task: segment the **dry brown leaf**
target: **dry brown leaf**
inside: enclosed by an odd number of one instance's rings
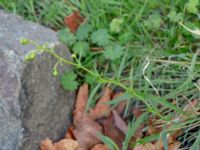
[[[192,101],[185,106],[183,110],[187,113],[191,115],[197,113],[197,109],[196,111],[195,107],[198,103],[198,99],[197,101],[196,99]],[[178,122],[178,121],[182,122],[187,119],[187,115],[183,114],[181,114],[181,115],[175,118],[174,117],[174,121]]]
[[[76,31],[80,25],[84,20],[84,19],[80,14],[79,12],[73,12],[72,14],[66,17],[65,17],[64,21],[65,25],[69,28],[71,32],[76,32]]]
[[[88,116],[87,115],[87,114],[78,113],[76,116],[79,119],[76,119],[75,123],[74,121],[75,129],[73,132],[75,138],[78,142],[82,148],[86,149],[86,150],[97,144],[101,142],[96,135],[98,134],[96,133],[102,133],[102,127],[95,121]]]
[[[139,118],[142,113],[142,111],[140,109],[136,108],[134,110],[133,108],[133,113],[136,118]]]
[[[103,117],[105,117],[109,115],[109,110],[110,106],[107,104],[104,103],[107,102],[111,100],[111,95],[112,93],[110,89],[111,88],[105,87],[103,96],[100,98],[95,107],[92,111],[91,109],[89,114],[91,118],[95,120],[95,119],[99,119]]]
[[[81,148],[79,146],[78,142],[74,140],[70,139],[65,139],[61,140],[59,142],[55,143],[54,144],[55,150],[81,150]]]
[[[40,150],[56,150],[53,145],[52,141],[50,139],[46,138],[45,140],[41,141],[40,146]]]
[[[147,134],[150,135],[157,133],[161,132],[159,131],[161,130],[157,130],[157,128],[156,128],[151,125],[149,125],[147,130]]]
[[[106,118],[101,120],[101,123],[104,129],[104,135],[108,136],[109,137],[117,144],[120,149],[122,148],[122,143],[125,137],[123,133],[115,126],[114,121],[113,115],[111,114],[110,116]]]
[[[195,110],[195,106],[199,105],[198,104],[198,100],[195,99],[193,100],[185,106],[183,110],[187,113],[192,114],[190,115],[194,114],[194,115],[198,113],[196,109]],[[171,141],[172,141],[174,142],[179,135],[182,134],[183,131],[180,129],[177,130],[170,134]],[[173,121],[179,122],[180,122],[180,123],[185,121],[187,119],[187,115],[182,114],[180,115],[172,120],[175,120]],[[171,127],[171,123],[168,127],[169,128]]]
[[[145,150],[156,150],[156,148],[154,144],[150,143],[145,143],[144,148],[145,146]]]
[[[88,100],[88,95],[89,91],[88,88],[88,84],[83,84],[79,89],[76,101],[74,113],[73,111],[73,123],[76,124],[82,120],[82,116],[83,114],[86,115],[84,111]]]
[[[154,134],[159,133],[163,130],[163,126],[162,128],[163,123],[164,123],[166,122],[160,123],[157,122],[157,124],[154,123],[158,120],[155,118],[151,119],[153,118],[149,118],[148,123],[146,135],[150,135]]]
[[[162,140],[157,140],[159,141],[156,141],[154,145],[155,145],[156,149],[157,150],[163,150],[164,146]]]
[[[195,106],[198,104],[198,100],[194,99],[196,100],[191,101],[191,103],[189,103],[185,106],[184,111],[190,111],[188,112],[193,111],[195,110]]]
[[[115,108],[115,110],[119,113],[117,114],[121,114],[124,110],[127,103],[125,100],[121,101]],[[112,99],[114,99],[123,95],[123,94],[124,93],[121,92],[117,93],[114,95]]]
[[[72,124],[68,129],[65,135],[65,138],[68,139],[75,139],[73,134],[74,126]]]
[[[143,145],[138,145],[132,150],[163,150],[161,149],[156,149],[155,145],[151,143],[146,143]]]
[[[91,150],[109,150],[109,148],[104,144],[99,144],[95,145],[92,149],[91,147]]]
[[[138,145],[134,147],[133,150],[145,150],[144,147],[145,149],[144,145]]]
[[[87,104],[88,98],[88,91],[89,93],[88,88],[88,84],[83,84],[79,89],[76,101],[75,110],[75,111],[79,111],[84,112],[86,104]]]
[[[128,130],[128,127],[126,123],[115,110],[111,111],[113,112],[114,122],[116,127],[126,135]]]
[[[174,143],[169,145],[169,150],[179,150],[180,144],[180,142],[174,142]]]

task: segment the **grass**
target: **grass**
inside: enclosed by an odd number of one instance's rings
[[[0,6],[5,9],[16,14],[18,14],[22,16],[26,19],[43,24],[57,30],[58,29],[63,27],[63,18],[67,15],[71,13],[74,9],[73,7],[69,7],[69,3],[65,0],[56,1],[54,0],[24,0],[1,0],[0,2]]]
[[[180,22],[191,29],[199,28],[200,26],[198,9],[200,8],[200,4],[193,2],[196,0],[103,0],[73,0],[67,1],[47,0],[41,1],[37,0],[17,1],[10,0],[10,1],[1,0],[0,4],[3,8],[15,13],[22,15],[24,18],[41,23],[57,30],[63,28],[63,18],[71,13],[75,10],[79,10],[86,19],[94,32],[99,29],[104,29],[108,31],[111,37],[113,43],[118,43],[124,47],[123,53],[120,59],[112,60],[105,58],[102,51],[90,53],[84,57],[79,57],[74,61],[79,61],[83,67],[87,68],[93,72],[93,74],[105,77],[107,83],[114,89],[120,86],[128,93],[133,95],[126,96],[128,103],[125,116],[127,115],[133,104],[141,105],[145,105],[146,110],[153,116],[158,116],[167,123],[171,122],[174,116],[182,114],[181,110],[194,99],[200,100],[200,96],[199,92],[200,88],[199,75],[200,70],[199,53],[199,36],[191,33],[181,26],[178,22]],[[185,132],[179,138],[182,143],[182,149],[198,149],[199,143],[199,130],[197,127],[199,124],[199,117],[195,115],[193,116],[188,116],[186,121],[177,125],[174,123],[171,130],[183,128]],[[110,30],[111,21],[115,18],[124,19],[119,33],[112,33]],[[94,89],[91,94],[89,107],[93,103],[91,99],[97,95],[98,89],[106,83],[99,84],[100,83],[92,82],[90,87]],[[88,80],[85,77],[85,72],[79,69],[74,70],[79,76],[80,83]],[[98,46],[91,42],[90,36],[86,41],[92,46]],[[119,103],[119,99],[112,103],[115,104]],[[173,100],[177,106],[170,104]],[[193,128],[197,129],[191,132]],[[190,143],[186,142],[190,139]]]

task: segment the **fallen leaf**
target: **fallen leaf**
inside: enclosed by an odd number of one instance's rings
[[[128,130],[128,127],[126,123],[125,122],[115,110],[112,111],[113,113],[115,125],[118,129],[124,133],[124,135],[126,135]]]
[[[109,150],[109,148],[104,144],[99,144],[95,145],[92,149],[91,147],[91,150]]]
[[[157,125],[155,125],[156,119],[157,118],[149,118],[148,123],[146,135],[150,135],[158,133],[160,133],[163,129],[162,125],[163,127],[163,123],[158,123],[157,121]]]
[[[136,108],[135,108],[133,109],[133,113],[137,120],[137,118],[139,118],[142,113],[142,111],[140,109]]]
[[[80,14],[79,12],[73,12],[72,14],[66,17],[65,17],[64,21],[65,25],[69,28],[71,32],[75,33],[78,28],[80,25],[84,20],[84,19]]]
[[[79,89],[76,101],[75,110],[76,111],[84,112],[86,104],[87,104],[88,98],[88,91],[89,93],[88,88],[88,83],[87,85],[86,83],[82,85]]]
[[[180,144],[181,146],[180,142],[174,142],[174,143],[169,145],[169,150],[179,150]]]
[[[109,110],[110,106],[104,103],[110,101],[111,99],[111,95],[112,93],[110,89],[111,88],[105,87],[103,96],[101,97],[94,108],[95,109],[90,110],[89,115],[91,118],[95,120],[95,119],[99,119],[103,117],[105,117],[109,115]]]
[[[145,150],[143,145],[138,145],[132,150]]]
[[[138,145],[132,150],[163,150],[161,149],[156,149],[155,145],[151,143],[146,143],[143,145]]]
[[[73,134],[74,126],[72,124],[68,129],[65,135],[65,138],[68,139],[75,139]]]
[[[195,106],[198,104],[198,100],[194,99],[196,100],[193,100],[185,106],[184,111],[194,111],[195,110]]]
[[[55,150],[81,150],[81,148],[79,146],[78,142],[74,140],[70,139],[65,139],[61,140],[59,142],[55,143],[54,144]]]
[[[156,148],[154,144],[150,143],[145,143],[145,146],[146,150],[156,150]]]
[[[75,129],[74,131],[73,129],[73,133],[75,138],[83,149],[87,149],[86,150],[101,142],[97,136],[96,137],[97,133],[102,133],[102,128],[97,122],[92,119],[86,114],[84,114],[80,112],[79,111],[76,115],[77,118],[75,122],[74,121]]]
[[[149,125],[147,131],[148,135],[150,135],[158,133],[162,130],[159,129],[159,130],[152,125]]]
[[[198,100],[194,99],[196,100],[193,100],[185,106],[183,110],[187,113],[192,115],[196,115],[198,114],[198,110],[195,109],[195,107],[198,103]],[[177,122],[181,122],[180,123],[185,121],[186,119],[187,121],[187,116],[189,115],[182,114],[180,115],[179,116],[174,118],[173,121]],[[182,132],[182,130],[178,129],[180,130],[177,130],[173,133],[170,134],[171,138],[175,140]],[[171,124],[170,124],[168,128],[172,127],[171,126]]]
[[[54,146],[53,145],[52,141],[50,139],[46,138],[45,140],[41,141],[40,146],[40,150],[56,150]]]
[[[124,132],[122,132],[116,127],[114,123],[114,119],[112,114],[110,114],[110,116],[104,119],[100,120],[101,123],[103,127],[104,131],[104,135],[108,136],[110,138],[117,144],[120,149],[122,148],[122,144],[125,137],[123,133]]]
[[[155,145],[156,149],[157,150],[162,150],[164,147],[162,140],[157,140],[159,141],[156,141],[154,145]]]
[[[156,149],[155,145],[151,143],[146,143],[143,145],[138,145],[132,150],[163,150],[161,149]]]
[[[76,122],[80,122],[82,119],[82,115],[84,114],[86,115],[84,111],[88,100],[88,95],[89,91],[88,88],[88,84],[83,84],[79,89],[76,101],[74,113],[73,111],[73,123],[75,124],[79,124]]]

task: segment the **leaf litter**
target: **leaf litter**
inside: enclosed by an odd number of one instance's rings
[[[106,102],[111,101],[117,97],[123,95],[123,92],[114,93],[109,87],[105,87],[103,91],[103,95],[96,104],[96,105],[87,112],[85,110],[88,99],[89,92],[89,88],[88,84],[83,84],[79,89],[77,96],[75,107],[73,113],[73,123],[68,129],[65,135],[65,138],[57,142],[54,142],[47,138],[41,142],[40,147],[41,150],[109,150],[108,146],[102,142],[98,135],[101,134],[111,139],[118,147],[121,150],[123,146],[123,142],[128,131],[128,124],[129,120],[121,115],[124,110],[126,105],[126,101],[120,102],[112,111],[110,105],[106,104]],[[165,126],[164,122],[159,122],[157,118],[149,116],[147,120],[140,125],[132,136],[128,146],[128,150],[164,150],[164,145],[163,141],[159,137],[158,139],[143,143],[138,142],[142,139],[149,136],[160,134],[167,128],[169,129],[171,125]],[[167,134],[167,142],[169,150],[179,150],[180,144],[179,140],[177,142],[177,137],[182,133],[181,129],[171,132]],[[184,111],[188,113],[197,113],[194,108],[198,104],[198,100],[194,100],[185,106]],[[141,109],[137,108],[132,109],[132,114],[136,120],[144,113]],[[186,119],[185,116],[178,116],[174,117],[173,121],[183,122]]]

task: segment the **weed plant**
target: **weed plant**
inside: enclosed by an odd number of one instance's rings
[[[183,108],[194,99],[200,100],[200,83],[199,74],[200,70],[199,45],[199,34],[195,34],[188,31],[183,25],[193,30],[200,27],[199,17],[199,11],[200,5],[198,0],[71,0],[67,1],[47,0],[40,1],[38,0],[16,1],[0,0],[0,6],[8,10],[21,15],[30,20],[33,20],[56,29],[61,29],[58,33],[60,40],[68,46],[72,52],[73,62],[66,60],[44,45],[38,45],[34,42],[30,42],[36,46],[34,53],[41,52],[46,52],[55,57],[59,63],[71,64],[75,67],[73,71],[65,73],[61,78],[61,82],[64,88],[71,90],[75,90],[81,82],[85,82],[89,83],[92,89],[88,107],[92,107],[98,97],[98,92],[101,87],[108,83],[113,89],[121,88],[125,93],[122,97],[112,101],[113,108],[122,100],[126,100],[127,104],[124,116],[129,116],[129,111],[133,105],[146,110],[151,117],[159,116],[159,121],[163,121],[167,124],[172,124],[171,128],[163,131],[161,135],[151,137],[138,141],[144,143],[156,138],[166,139],[161,137],[172,130],[183,129],[183,133],[179,138],[182,144],[182,149],[187,149],[198,150],[200,143],[200,133],[199,128],[200,120],[197,114],[188,115]],[[68,28],[63,28],[63,18],[74,11],[79,11],[86,19],[86,23],[80,26],[75,34],[71,33]],[[124,150],[129,142],[131,134],[135,131],[134,125],[139,125],[146,118],[142,115],[142,119],[131,122],[129,130],[124,142]],[[187,119],[183,122],[174,121],[174,118],[181,115],[186,115]],[[112,140],[102,137],[104,142],[111,146],[113,145]],[[53,69],[53,74],[58,75],[56,68],[60,65],[56,65]],[[70,86],[66,86],[65,82],[70,81]],[[96,49],[101,49],[98,51],[90,51]],[[200,109],[198,105],[195,109]],[[29,55],[28,59],[32,58]]]

